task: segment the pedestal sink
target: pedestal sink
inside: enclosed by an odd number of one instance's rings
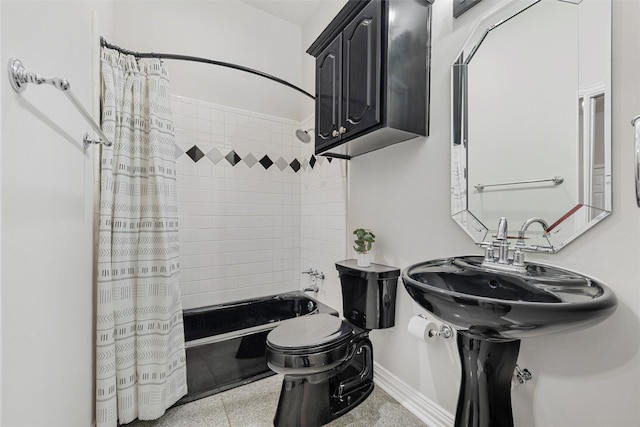
[[[456,414],[455,427],[513,427],[510,390],[521,338],[549,333],[581,329],[598,323],[613,313],[618,303],[613,292],[602,283],[577,273],[546,265],[527,262],[521,272],[500,271],[484,265],[482,256],[465,256],[422,262],[406,268],[402,274],[404,285],[410,296],[421,306],[457,329],[457,339],[462,368],[462,378]]]

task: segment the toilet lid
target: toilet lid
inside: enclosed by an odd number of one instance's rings
[[[285,321],[269,333],[266,340],[271,347],[287,350],[300,349],[308,347],[315,347],[324,346],[329,344],[336,345],[350,339],[353,335],[353,328],[346,322],[335,316],[324,313],[313,315],[309,315]]]

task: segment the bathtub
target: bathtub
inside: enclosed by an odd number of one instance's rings
[[[288,293],[212,306],[184,310],[183,316],[184,322],[187,368],[188,395],[184,396],[177,404],[183,404],[275,374],[267,367],[265,356],[266,335],[284,320],[296,317],[321,313],[329,313],[337,316],[338,312],[301,292],[295,291]]]

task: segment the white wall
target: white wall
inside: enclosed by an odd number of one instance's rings
[[[142,1],[115,1],[117,28],[114,39],[107,41],[134,51],[172,53],[195,56],[233,63],[267,73],[296,85],[301,85],[301,31],[299,27],[236,0],[208,1]],[[298,92],[257,76],[226,68],[205,64],[166,60],[165,65],[170,72],[172,93],[228,106],[300,121],[307,115],[301,116],[301,108],[313,104],[312,100]]]
[[[519,364],[531,370],[535,380],[513,391],[515,424],[519,426],[606,426],[629,427],[640,425],[640,361],[639,352],[640,330],[640,223],[633,188],[633,130],[628,121],[640,111],[640,67],[637,41],[640,37],[640,3],[629,0],[613,0],[613,215],[555,255],[529,257],[595,276],[614,289],[619,299],[619,307],[613,316],[601,324],[584,331],[524,340],[521,346]],[[451,17],[451,2],[439,1],[434,2],[431,110],[431,131],[429,137],[405,142],[350,160],[348,231],[364,223],[374,229],[377,236],[376,261],[403,268],[422,260],[480,252],[466,235],[449,217],[450,89],[450,67],[476,20],[498,4],[497,0],[485,0],[456,20]],[[413,314],[423,312],[401,287],[398,292],[396,326],[392,331],[372,331],[376,361],[412,387],[453,414],[455,409],[460,373],[455,350],[442,343],[427,345],[411,338],[404,329]]]
[[[0,83],[2,90],[2,297],[2,404],[1,425],[10,426],[87,426],[92,424],[94,387],[93,374],[93,251],[92,238],[93,216],[93,148],[86,152],[82,149],[82,134],[90,128],[62,94],[51,86],[37,87],[31,84],[21,96],[10,88],[5,74]],[[92,37],[92,11],[98,11],[103,31],[110,34],[111,8],[109,1],[71,1],[63,2],[2,0],[2,62],[5,67],[10,55],[20,58],[28,70],[50,77],[60,76],[69,80],[73,91],[90,112],[93,108],[93,83],[98,69],[92,65],[92,48],[98,44]]]

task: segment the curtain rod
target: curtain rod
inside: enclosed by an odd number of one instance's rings
[[[284,80],[264,72],[239,65],[232,63],[214,60],[206,58],[178,54],[160,53],[144,53],[132,51],[107,42],[105,38],[101,36],[100,41],[101,46],[116,50],[122,53],[132,55],[138,58],[152,58],[163,59],[180,60],[205,63],[215,65],[226,67],[242,71],[263,77],[271,80],[291,88],[315,100],[314,96],[302,89]]]

